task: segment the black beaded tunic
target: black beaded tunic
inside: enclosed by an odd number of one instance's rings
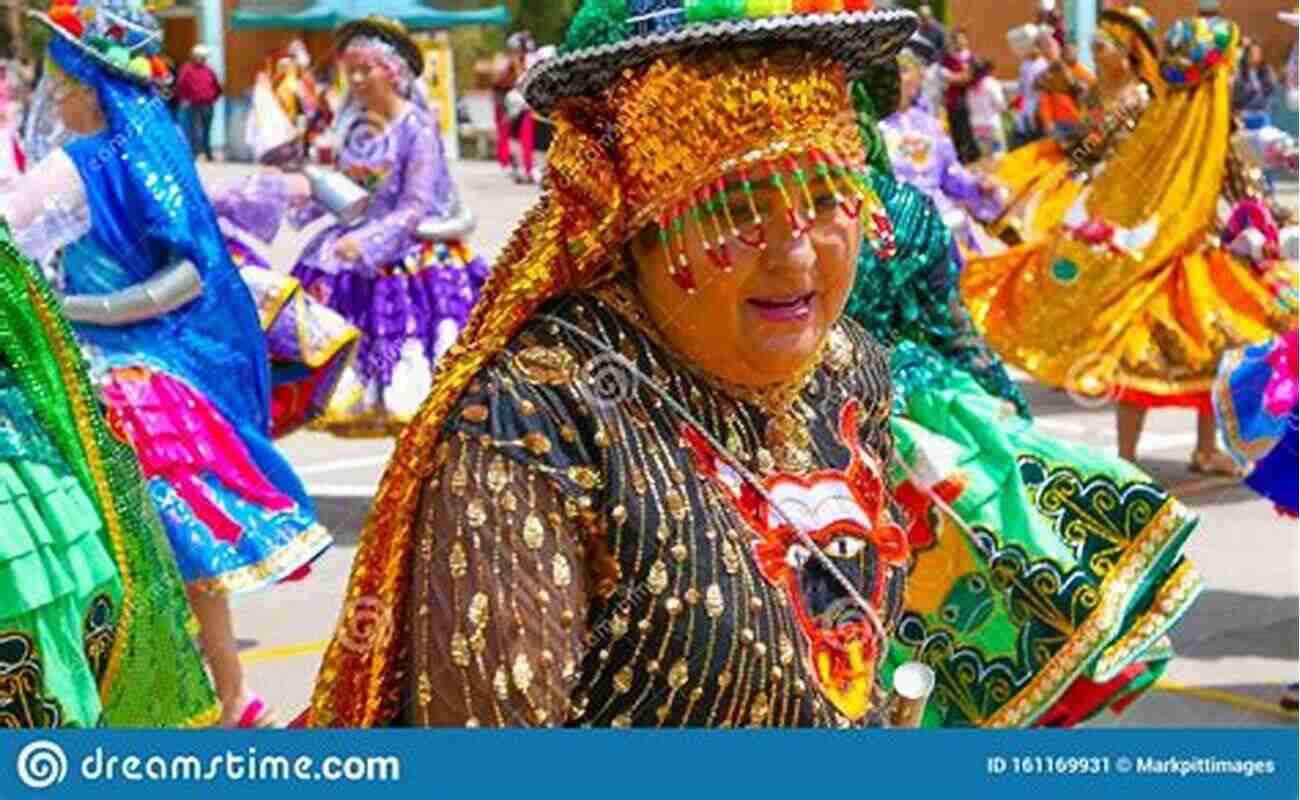
[[[873,724],[884,697],[875,672],[885,645],[826,564],[834,564],[890,631],[901,610],[906,545],[887,507],[887,490],[872,484],[891,456],[888,355],[851,321],[836,326],[817,367],[782,409],[774,409],[694,373],[658,340],[628,287],[617,284],[594,293],[551,302],[473,382],[449,417],[434,477],[423,490],[405,639],[408,656],[406,724],[430,726],[842,726]],[[758,477],[787,516],[776,514],[730,465],[730,456]],[[797,520],[827,558],[815,557],[785,523]],[[694,419],[684,419],[643,378],[666,390]]]

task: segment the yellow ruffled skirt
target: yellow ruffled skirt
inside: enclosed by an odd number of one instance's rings
[[[1281,261],[1259,270],[1211,243],[1151,267],[1120,251],[1102,251],[1067,234],[1063,240],[1019,246],[1000,254],[969,260],[961,279],[962,296],[977,326],[1000,356],[1044,382],[1088,397],[1114,399],[1146,406],[1180,405],[1209,410],[1209,392],[1223,352],[1265,340],[1296,326],[1295,268]]]

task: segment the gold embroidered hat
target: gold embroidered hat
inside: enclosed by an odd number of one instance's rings
[[[361,648],[345,633],[336,637],[325,656],[306,721],[313,726],[384,726],[399,713],[403,656],[400,650],[414,526],[421,488],[438,466],[436,453],[445,419],[465,388],[547,300],[600,283],[618,272],[624,245],[644,228],[654,227],[669,255],[670,271],[685,291],[695,284],[684,256],[683,237],[688,228],[699,232],[717,269],[729,268],[725,233],[739,236],[725,195],[766,181],[786,197],[786,214],[798,214],[792,198],[820,181],[864,224],[865,232],[886,250],[892,243],[887,221],[866,183],[864,151],[849,82],[874,60],[889,60],[916,27],[916,16],[904,11],[873,12],[865,0],[587,0],[572,25],[564,56],[535,67],[525,81],[530,102],[550,116],[555,128],[541,200],[526,214],[501,255],[457,344],[441,359],[429,398],[402,436],[361,537],[339,631],[374,625],[356,618],[384,608],[385,620]],[[696,17],[708,10],[756,12],[736,18]],[[744,244],[762,248],[761,238]],[[724,176],[741,189],[724,186]]]

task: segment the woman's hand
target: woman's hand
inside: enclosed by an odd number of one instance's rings
[[[343,260],[353,262],[360,260],[362,253],[361,243],[353,236],[345,236],[336,242],[334,249],[335,256]]]

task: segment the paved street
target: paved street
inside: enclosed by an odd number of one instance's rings
[[[1209,584],[1205,594],[1173,636],[1180,656],[1171,666],[1162,685],[1118,720],[1104,720],[1098,725],[1159,726],[1295,726],[1296,716],[1280,713],[1275,703],[1283,685],[1297,680],[1297,589],[1300,582],[1300,545],[1295,524],[1277,518],[1269,505],[1239,487],[1219,481],[1193,480],[1186,468],[1194,438],[1194,415],[1186,410],[1152,413],[1142,455],[1144,468],[1171,486],[1204,517],[1204,525],[1189,550]],[[338,546],[323,557],[309,580],[236,601],[237,628],[253,684],[286,719],[305,707],[324,643],[336,619],[358,533],[393,443],[344,441],[306,432],[283,441],[282,446],[315,496],[325,523],[334,531]],[[465,202],[479,214],[480,225],[472,243],[485,255],[495,257],[515,221],[536,196],[534,188],[511,185],[493,165],[467,161],[453,166]],[[1065,396],[1028,383],[1024,384],[1042,428],[1062,438],[1114,450],[1113,415],[1109,408],[1081,409]],[[285,234],[267,251],[278,268],[288,269],[304,236]],[[235,176],[247,169],[220,165],[210,170]]]

